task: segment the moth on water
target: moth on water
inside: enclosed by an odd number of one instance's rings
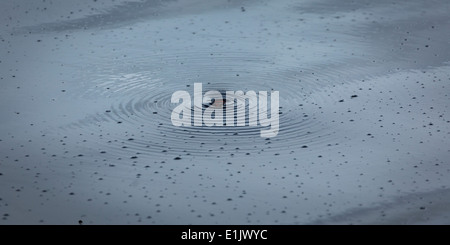
[[[205,126],[209,127],[214,126],[225,126],[229,127],[238,126],[258,126],[258,120],[261,127],[270,127],[269,129],[261,130],[261,137],[275,137],[279,131],[279,91],[270,91],[270,118],[269,116],[268,95],[268,91],[260,91],[257,93],[251,90],[244,93],[243,91],[226,91],[224,94],[214,89],[203,94],[202,87],[202,83],[194,83],[194,89],[193,108],[190,94],[186,91],[177,91],[172,94],[171,103],[181,103],[173,109],[171,116],[173,126]]]

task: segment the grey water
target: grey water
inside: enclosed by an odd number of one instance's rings
[[[261,1],[181,0],[51,1],[7,0],[0,3],[0,224],[77,224],[80,219],[85,224],[450,224],[450,218],[450,85],[450,2],[445,0],[356,1],[348,0],[265,0]],[[176,105],[170,102],[174,91],[185,90],[192,94],[194,83],[202,83],[205,91],[279,91],[279,134],[272,138],[260,137],[260,127],[174,127],[171,122],[171,114]]]

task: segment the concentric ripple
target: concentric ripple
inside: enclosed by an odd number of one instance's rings
[[[237,154],[259,154],[263,153],[280,154],[280,152],[303,150],[309,146],[334,142],[332,131],[314,117],[315,113],[314,108],[317,102],[329,100],[331,98],[315,98],[310,95],[318,87],[313,84],[318,78],[305,76],[298,68],[271,64],[267,57],[249,54],[206,54],[182,53],[174,56],[158,57],[163,66],[155,69],[144,65],[153,63],[146,57],[132,63],[134,67],[141,67],[138,71],[127,73],[127,67],[123,67],[124,73],[103,74],[95,80],[89,82],[90,87],[80,96],[88,99],[107,98],[113,100],[112,105],[103,112],[97,113],[64,128],[75,132],[79,129],[96,131],[99,127],[111,137],[104,142],[95,142],[118,151],[128,150],[140,152],[140,154],[153,154],[224,156],[233,156]],[[224,127],[213,126],[209,127],[176,127],[171,124],[171,114],[176,104],[171,103],[172,92],[185,89],[191,96],[192,104],[194,95],[193,86],[197,81],[203,83],[203,94],[209,90],[226,91],[268,91],[279,91],[280,97],[279,134],[273,138],[261,138],[260,131],[265,128],[260,126]],[[107,128],[108,123],[119,124],[123,132]],[[167,74],[170,70],[177,70],[177,74]],[[282,85],[278,86],[272,81],[282,81]],[[133,135],[133,140],[127,140]]]

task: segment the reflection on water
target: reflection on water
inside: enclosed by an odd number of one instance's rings
[[[450,4],[445,1],[306,1],[196,1],[101,1],[79,5],[43,2],[28,6],[21,1],[4,1],[0,36],[1,122],[0,145],[0,199],[2,223],[76,224],[81,219],[85,224],[136,223],[165,224],[245,224],[363,223],[445,223],[447,199],[435,196],[447,196],[449,177],[449,135],[448,103],[450,19],[448,15]],[[274,138],[260,138],[260,127],[173,127],[171,94],[181,89],[193,94],[193,83],[203,83],[203,91],[280,91],[280,132]],[[418,210],[414,204],[404,203],[403,198],[420,203]],[[397,203],[410,211],[390,208]],[[410,215],[426,218],[403,219]]]

